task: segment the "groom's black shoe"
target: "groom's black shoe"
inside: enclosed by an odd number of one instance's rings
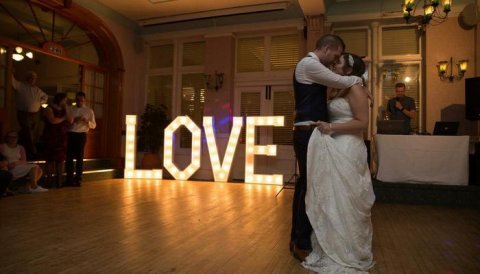
[[[307,256],[308,256],[311,251],[309,250],[301,249],[294,245],[293,250],[293,255],[294,257],[302,262],[304,261]]]

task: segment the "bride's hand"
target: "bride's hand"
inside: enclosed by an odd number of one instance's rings
[[[332,128],[332,124],[330,123],[324,122],[322,121],[318,121],[316,124],[319,131],[325,134],[331,134],[333,132]]]

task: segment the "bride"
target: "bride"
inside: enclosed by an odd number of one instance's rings
[[[331,98],[328,106],[331,123],[321,122],[317,123],[318,130],[314,131],[309,141],[307,160],[307,176],[306,211],[313,228],[312,241],[313,250],[303,263],[304,267],[320,273],[367,273],[374,263],[371,247],[372,238],[371,209],[375,199],[372,186],[370,174],[367,163],[367,152],[363,138],[363,132],[368,126],[368,115],[369,111],[368,92],[363,86],[355,85],[348,89],[335,92]],[[344,53],[333,69],[337,74],[362,76],[365,71],[365,63],[357,56],[352,54]]]

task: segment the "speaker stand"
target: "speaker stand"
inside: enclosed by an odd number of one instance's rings
[[[295,185],[299,176],[299,175],[297,172],[297,159],[295,156],[294,167],[294,172],[287,182],[284,182],[281,189],[279,190],[275,196],[276,197],[285,189],[294,189],[295,187]]]

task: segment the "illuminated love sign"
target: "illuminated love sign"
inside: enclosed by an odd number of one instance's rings
[[[176,180],[188,180],[200,167],[201,145],[201,129],[187,116],[179,116],[171,122],[164,132],[164,167]],[[283,175],[279,174],[268,175],[262,174],[254,174],[254,156],[259,155],[276,156],[277,145],[255,145],[255,128],[258,126],[284,126],[284,116],[256,116],[254,117],[247,117],[246,122],[245,168],[245,183],[257,183],[283,185]],[[213,117],[207,116],[203,118],[203,122],[212,170],[215,182],[226,182],[229,176],[234,155],[238,142],[243,122],[242,117],[233,117],[233,124],[223,161],[220,160],[213,128]],[[136,131],[137,115],[126,115],[126,148],[124,178],[147,179],[162,179],[162,170],[139,170],[135,169],[136,146]],[[192,134],[192,140],[191,163],[183,170],[179,170],[173,161],[173,135],[181,126],[185,126]]]

